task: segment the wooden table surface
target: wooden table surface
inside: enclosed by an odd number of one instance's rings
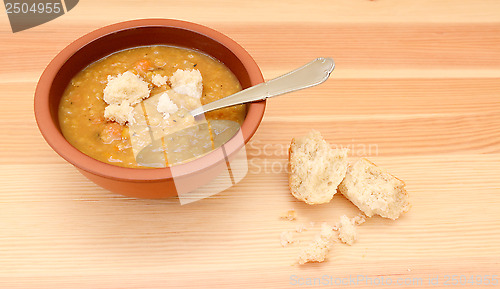
[[[43,25],[15,34],[11,32],[6,14],[0,16],[0,172],[0,288],[293,288],[308,281],[318,285],[344,285],[358,288],[403,283],[410,287],[469,287],[475,284],[498,284],[500,277],[500,24],[500,1],[452,0],[232,1],[89,1],[82,1],[67,14]],[[44,68],[57,53],[76,38],[105,25],[137,18],[173,18],[196,22],[219,30],[245,47],[258,63],[266,79],[275,77],[320,56],[330,56],[336,60],[336,68],[329,81],[318,87],[269,100],[263,122],[247,148],[250,164],[249,174],[241,183],[215,196],[184,206],[179,205],[178,199],[159,200],[136,200],[111,193],[93,184],[51,150],[39,133],[33,114],[33,95],[37,81]],[[396,221],[374,217],[359,227],[359,241],[352,246],[335,244],[326,263],[301,266],[294,264],[300,248],[317,233],[322,222],[336,223],[342,213],[353,217],[358,210],[338,193],[329,205],[307,206],[289,195],[286,170],[287,147],[292,137],[316,128],[334,145],[351,147],[352,157],[365,156],[406,181],[412,205],[411,211]],[[280,245],[280,233],[302,224],[311,227],[306,232],[294,234],[299,242],[284,248]],[[296,209],[298,217],[294,222],[280,220],[278,216],[290,209]]]

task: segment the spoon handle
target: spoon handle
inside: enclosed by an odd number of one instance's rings
[[[328,79],[335,66],[334,62],[332,58],[318,58],[293,71],[263,83],[251,87],[216,101],[209,103],[189,112],[194,116],[207,112],[221,108],[244,103],[257,101],[303,89],[319,85]]]

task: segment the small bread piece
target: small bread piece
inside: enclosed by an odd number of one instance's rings
[[[167,92],[164,92],[164,93],[160,95],[158,102],[157,109],[158,112],[163,113],[163,115],[164,119],[168,119],[170,116],[170,114],[177,112],[179,108],[178,107],[170,98],[170,97]]]
[[[330,250],[334,240],[335,236],[333,232],[333,228],[327,224],[323,223],[321,228],[321,232],[315,238],[307,247],[303,248],[299,256],[298,261],[299,264],[303,264],[311,262],[323,262],[326,258],[327,255]]]
[[[105,119],[116,122],[124,126],[127,122],[132,123],[134,120],[132,112],[133,112],[133,106],[143,100],[150,96],[150,90],[147,82],[143,81],[142,78],[129,71],[127,71],[116,76],[107,76],[108,83],[103,91],[103,100],[109,105],[105,108],[104,115]]]
[[[348,165],[347,157],[348,149],[332,149],[328,143],[324,140],[318,131],[313,130],[307,136],[297,139],[292,139],[289,151],[289,185],[292,196],[309,204],[320,204],[329,202],[337,191],[337,187],[345,176]]]
[[[168,78],[167,76],[163,76],[159,74],[154,74],[151,79],[152,84],[156,86],[157,87],[159,87],[163,86],[167,84]]]
[[[355,241],[357,239],[357,235],[355,225],[355,218],[351,219],[346,216],[347,215],[342,215],[340,219],[340,223],[338,227],[339,239],[344,243],[348,245],[352,245]]]
[[[404,187],[405,183],[401,180],[384,171],[366,159],[360,159],[349,168],[345,178],[339,186],[339,191],[369,217],[376,215],[395,220],[403,213],[408,211],[410,207],[407,193]]]
[[[134,122],[133,112],[134,108],[127,103],[125,102],[122,104],[111,104],[106,107],[105,106],[104,115],[105,119],[109,120],[110,121],[114,121],[124,126],[127,122],[132,123]]]
[[[171,85],[172,83],[172,88],[175,92],[193,97],[198,99],[201,98],[203,89],[202,76],[199,70],[195,69],[189,70],[183,70],[179,69],[170,77]]]
[[[118,104],[123,105],[125,102],[132,106],[149,97],[150,95],[150,90],[147,82],[143,81],[142,78],[136,75],[129,71],[127,71],[122,74],[115,76],[108,76],[108,82],[103,92],[104,93],[103,97],[104,101],[108,104]]]

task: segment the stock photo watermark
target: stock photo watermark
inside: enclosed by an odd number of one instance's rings
[[[177,178],[176,167],[172,167],[172,173],[181,204],[187,204],[210,196],[223,191],[235,185],[239,182],[248,174],[289,174],[288,158],[289,144],[274,144],[264,143],[258,140],[252,141],[244,145],[244,140],[240,130],[233,138],[241,148],[233,157],[226,153],[226,145],[221,146],[226,163],[225,168],[221,168],[218,176],[210,182],[202,185],[198,187],[200,180],[194,182],[190,181],[185,182],[182,178]],[[379,148],[377,144],[362,144],[353,142],[350,144],[334,144],[330,146],[334,149],[349,149],[349,156],[354,157],[359,157],[378,156],[379,152]],[[158,154],[160,159],[164,155]],[[149,143],[152,141],[147,141],[143,143]],[[193,190],[193,186],[198,188]]]
[[[259,139],[248,143],[246,147],[248,158],[249,173],[256,174],[262,173],[271,174],[289,173],[288,160],[288,152],[290,145],[288,144],[263,144]],[[379,148],[378,144],[367,144],[357,143],[353,142],[349,144],[333,144],[330,146],[334,149],[349,149],[349,156],[354,157],[360,157],[379,156]]]
[[[289,280],[289,284],[293,286],[327,286],[331,287],[338,286],[369,286],[373,287],[384,286],[406,286],[410,287],[427,286],[458,286],[462,287],[473,286],[495,286],[499,285],[499,278],[497,274],[475,274],[471,275],[457,274],[431,275],[424,277],[410,277],[380,276],[352,275],[344,277],[338,277],[326,274],[318,277],[303,277],[296,275],[290,275]]]
[[[42,24],[57,18],[68,12],[78,4],[79,0],[4,0],[5,11],[6,11],[11,27],[13,33],[19,32]]]

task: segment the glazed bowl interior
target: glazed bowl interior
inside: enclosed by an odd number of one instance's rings
[[[35,113],[38,125],[44,137],[51,147],[66,160],[84,171],[109,178],[142,181],[147,181],[171,178],[170,168],[144,169],[125,168],[103,163],[84,154],[72,146],[64,137],[59,126],[58,113],[60,100],[67,86],[75,75],[90,64],[115,52],[134,47],[153,45],[168,45],[193,49],[209,55],[224,63],[237,77],[243,89],[259,83],[263,81],[262,75],[256,63],[243,48],[227,37],[209,28],[192,23],[177,20],[154,19],[129,21],[105,27],[88,34],[72,43],[57,55],[42,74],[35,95]],[[255,132],[262,118],[265,107],[265,101],[249,104],[247,115],[241,127],[241,132],[246,143]],[[176,175],[183,174],[189,174],[194,171],[206,170],[216,163],[224,161],[216,150],[204,156],[184,164],[176,165]],[[226,150],[230,155],[242,147],[232,139],[226,143]]]

